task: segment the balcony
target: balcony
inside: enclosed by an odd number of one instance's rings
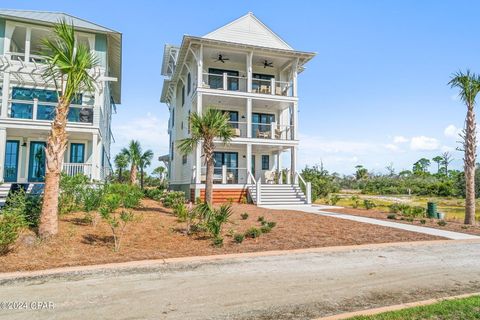
[[[294,140],[294,127],[291,125],[281,125],[274,122],[269,124],[261,123],[252,123],[251,128],[252,138],[262,139],[281,140]],[[247,122],[237,122],[231,121],[229,122],[233,129],[234,134],[234,138],[248,138],[247,133]]]
[[[63,166],[63,173],[67,174],[69,176],[74,176],[80,174],[82,174],[86,176],[91,179],[92,175],[92,164],[90,163],[64,163]]]
[[[12,101],[9,107],[9,118],[35,120],[52,121],[55,116],[55,112],[56,104],[48,104],[42,102],[40,105],[36,100],[34,103],[27,103],[24,101],[12,100]],[[93,108],[88,106],[75,106],[70,106],[67,118],[68,122],[72,123],[93,124]]]
[[[246,168],[228,167],[225,165],[221,165],[223,166],[218,166],[214,167],[213,180],[213,184],[245,184],[247,180],[247,175],[248,173]],[[206,179],[206,167],[201,167],[201,175],[200,179],[201,183],[205,183]]]
[[[200,85],[202,88],[241,92],[248,92],[248,81],[247,77],[232,75],[226,72],[222,74],[204,73],[202,81]],[[264,94],[278,96],[293,97],[293,82],[279,81],[274,78],[268,79],[261,79],[253,78],[251,83],[252,93]]]

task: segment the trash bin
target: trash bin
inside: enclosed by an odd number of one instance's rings
[[[427,205],[427,215],[429,218],[433,218],[438,219],[437,206],[437,204],[433,202],[428,202]]]

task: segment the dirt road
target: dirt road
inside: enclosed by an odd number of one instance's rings
[[[112,270],[108,271],[49,276],[25,280],[0,280],[0,302],[27,302],[20,310],[0,310],[0,319],[210,319],[308,319],[350,311],[464,293],[480,291],[480,241],[451,241],[418,245],[401,245],[248,258],[239,258],[210,262],[195,262],[160,265],[144,268],[135,268],[119,271]],[[37,304],[32,305],[32,301],[44,302],[45,310],[32,310]]]

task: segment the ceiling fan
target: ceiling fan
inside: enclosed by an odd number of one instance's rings
[[[218,54],[218,58],[215,60],[214,61],[216,62],[221,61],[219,62],[226,63],[224,62],[230,60],[230,59],[225,57],[221,54]]]
[[[273,62],[268,62],[268,60],[264,60],[263,65],[264,68],[269,67],[274,67],[273,64]]]

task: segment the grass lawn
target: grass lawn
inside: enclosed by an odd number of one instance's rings
[[[234,204],[230,222],[225,225],[222,234],[224,240],[223,247],[214,247],[209,235],[201,232],[186,236],[186,224],[180,221],[172,214],[172,210],[164,207],[157,201],[144,199],[140,207],[134,210],[135,221],[127,225],[119,252],[113,252],[113,236],[106,223],[100,222],[95,226],[85,221],[85,213],[79,212],[61,215],[58,235],[46,241],[39,241],[31,230],[22,235],[11,252],[4,256],[0,256],[0,272],[46,269],[55,267],[97,264],[137,260],[170,258],[190,256],[200,256],[220,254],[281,250],[348,245],[442,239],[428,235],[361,223],[296,211],[263,209],[252,205]],[[260,228],[261,224],[257,219],[262,216],[267,220],[276,222],[276,226],[269,232],[261,235],[257,238],[246,238],[241,244],[235,243],[233,234],[242,233],[252,227]],[[249,213],[247,220],[240,217],[243,212]]]
[[[358,316],[349,319],[353,320],[402,320],[406,319],[413,320],[425,320],[429,319],[434,320],[467,320],[480,319],[480,296],[471,297],[462,299],[444,301],[434,304],[426,306],[415,307],[407,309],[368,316]]]
[[[389,205],[400,202],[408,204],[412,206],[418,206],[427,207],[427,202],[431,201],[437,203],[437,211],[445,213],[446,219],[453,220],[463,221],[465,212],[465,203],[464,199],[457,198],[437,197],[414,196],[402,195],[370,195],[354,194],[361,198],[360,207],[363,207],[363,199],[369,199],[375,202],[377,206],[376,209],[387,212],[389,211]],[[337,204],[337,206],[352,207],[353,203],[352,198],[353,193],[338,193],[341,199]],[[480,219],[480,199],[477,203],[477,219]],[[327,199],[320,199],[316,202],[326,205]]]

